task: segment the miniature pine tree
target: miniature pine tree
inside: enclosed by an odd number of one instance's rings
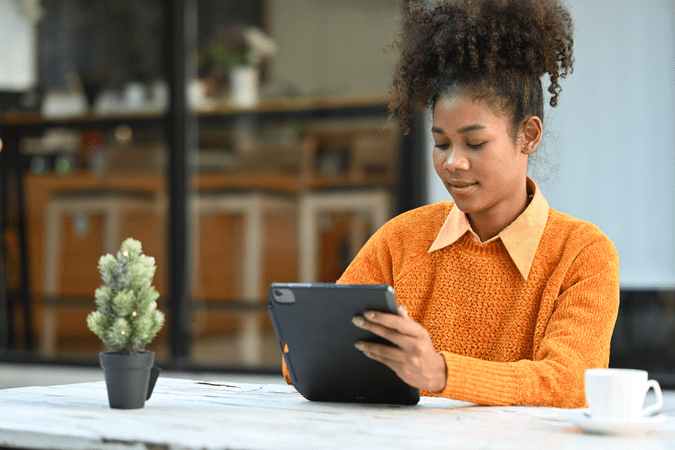
[[[154,258],[143,254],[141,243],[133,238],[128,238],[121,245],[116,258],[110,254],[102,256],[99,260],[98,267],[104,284],[95,291],[97,310],[89,314],[87,321],[88,328],[113,349],[126,354],[138,352],[151,342],[164,323],[164,314],[157,310],[156,300],[160,295],[151,284],[156,270]]]

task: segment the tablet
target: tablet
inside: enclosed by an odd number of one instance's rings
[[[393,344],[369,332],[356,327],[351,321],[353,317],[370,310],[398,313],[394,290],[389,285],[354,285],[319,283],[308,284],[294,283],[274,283],[269,287],[268,300],[268,312],[294,386],[302,396],[311,401],[378,403],[415,405],[419,400],[419,390],[406,384],[388,367],[367,357],[353,345],[361,340]]]

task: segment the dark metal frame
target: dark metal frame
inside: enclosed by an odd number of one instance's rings
[[[30,276],[28,268],[24,198],[19,149],[19,130],[15,128],[0,127],[0,136],[3,141],[3,149],[0,153],[0,207],[3,212],[0,224],[0,240],[4,240],[6,230],[10,226],[8,210],[12,202],[9,196],[12,191],[16,193],[15,201],[17,209],[18,218],[15,224],[19,235],[19,266],[21,283],[18,291],[10,293],[6,288],[3,277],[3,289],[5,296],[7,318],[8,348],[16,347],[16,334],[14,328],[14,313],[16,304],[21,304],[24,311],[24,340],[26,348],[31,351],[34,347],[31,318],[29,312],[31,301],[29,283]],[[4,251],[0,263],[4,266],[2,271],[4,275],[5,256]]]
[[[409,122],[410,129],[410,133],[402,137],[401,150],[399,156],[399,182],[397,186],[396,197],[398,202],[397,213],[399,214],[422,205],[426,202],[428,197],[424,151],[427,151],[425,142],[424,117],[422,112],[415,110]]]
[[[0,262],[0,356],[2,351],[9,346],[9,338],[10,334],[9,325],[9,304],[7,299],[5,283],[5,277],[4,262],[5,256],[3,235],[0,234],[0,258],[3,258]],[[0,233],[1,233],[4,228],[2,227],[4,214],[2,213],[6,210],[2,206],[6,203],[0,198]],[[3,177],[0,171],[0,197],[4,195],[3,182]]]
[[[172,0],[168,19],[169,39],[165,39],[171,46],[166,53],[169,59],[170,110],[167,119],[167,131],[170,144],[169,149],[169,240],[167,248],[169,249],[169,342],[171,354],[175,364],[181,366],[188,363],[190,343],[189,260],[189,199],[190,195],[189,182],[191,171],[191,155],[197,142],[197,123],[187,104],[186,88],[188,81],[196,77],[196,68],[190,56],[197,46],[197,0]]]

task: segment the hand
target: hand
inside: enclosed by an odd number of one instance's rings
[[[364,313],[364,317],[353,317],[352,322],[358,327],[369,331],[389,341],[396,346],[360,341],[355,344],[356,348],[362,351],[368,357],[386,365],[394,371],[404,382],[414,387],[438,393],[444,389],[446,382],[446,367],[444,357],[435,351],[428,331],[408,316],[406,308],[403,306],[399,308],[401,315],[371,311]]]

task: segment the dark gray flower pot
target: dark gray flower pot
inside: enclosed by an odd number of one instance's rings
[[[161,371],[158,367],[153,366],[155,354],[151,351],[142,350],[135,354],[124,354],[117,352],[99,352],[99,358],[100,364],[104,371],[110,407],[122,409],[134,409],[144,407],[145,401],[150,398],[156,381]]]

